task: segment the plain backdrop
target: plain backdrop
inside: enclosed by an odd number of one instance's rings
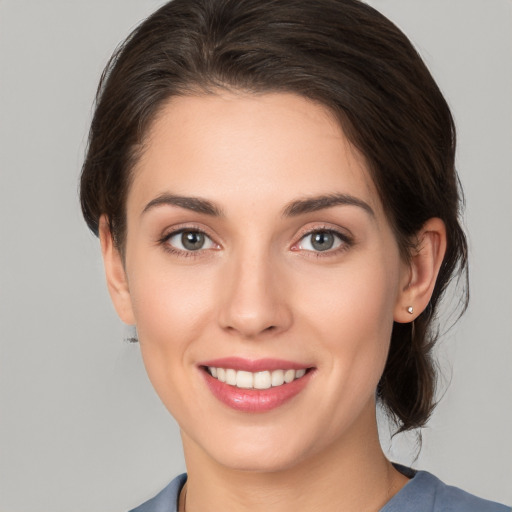
[[[118,321],[106,292],[98,241],[87,231],[78,207],[77,186],[95,89],[102,69],[114,48],[138,22],[163,3],[155,0],[0,0],[0,512],[121,512],[152,496],[184,468],[178,428],[151,388],[142,365],[138,346],[125,341],[131,332]],[[467,199],[466,224],[471,246],[471,305],[465,317],[443,338],[438,350],[444,377],[441,384],[444,396],[423,436],[423,447],[418,457],[414,436],[394,438],[391,444],[386,427],[381,434],[391,459],[433,472],[446,481],[485,497],[512,504],[512,85],[512,4],[510,0],[372,0],[372,4],[401,27],[421,52],[453,109],[459,135],[458,167]]]

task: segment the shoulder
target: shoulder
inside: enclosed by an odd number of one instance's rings
[[[417,471],[406,486],[385,505],[381,512],[403,512],[413,510],[417,512],[512,512],[511,508],[501,504],[479,498],[463,490],[446,484],[433,475],[425,471]]]
[[[187,479],[187,474],[181,474],[175,478],[161,491],[157,495],[133,509],[129,512],[177,512],[178,500],[180,492]]]
[[[409,512],[413,510],[417,512],[512,512],[510,507],[479,498],[458,488],[447,485],[433,475],[425,471],[414,472],[407,468],[399,468],[403,473],[412,477],[408,484],[383,507],[380,512]],[[179,494],[188,477],[185,473],[175,478],[160,492],[155,496],[129,512],[177,512],[177,506]]]

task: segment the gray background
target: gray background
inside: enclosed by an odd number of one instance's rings
[[[118,42],[143,18],[163,2],[146,0],[0,0],[0,512],[86,512],[122,511],[149,497],[184,468],[177,427],[150,387],[141,362],[138,346],[123,341],[130,333],[117,318],[107,296],[97,240],[86,230],[77,203],[77,184],[94,92],[102,67]],[[466,223],[471,242],[472,300],[468,313],[443,339],[438,351],[445,378],[442,387],[450,386],[424,434],[423,448],[414,466],[430,470],[447,481],[484,496],[512,504],[512,235],[512,47],[511,43],[512,3],[508,0],[372,0],[372,4],[397,23],[416,44],[452,106],[459,132],[458,166],[467,197]],[[391,445],[384,427],[382,438],[392,458],[408,465],[417,453],[414,436],[396,437]]]

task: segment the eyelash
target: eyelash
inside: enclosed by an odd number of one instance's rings
[[[354,243],[353,238],[330,227],[325,226],[323,227],[316,227],[301,234],[298,242],[294,243],[291,250],[297,252],[301,250],[308,253],[308,256],[319,258],[337,255],[349,249]],[[196,233],[204,235],[210,242],[219,247],[213,240],[211,236],[201,228],[193,226],[187,226],[172,231],[166,234],[158,240],[158,243],[169,253],[182,257],[191,257],[195,258],[204,256],[206,251],[211,249],[185,250],[179,249],[173,246],[169,242],[170,239],[185,232]],[[328,249],[324,251],[317,251],[306,249],[297,248],[303,240],[307,237],[319,233],[324,233],[331,234],[339,240],[340,246],[333,249]]]
[[[166,252],[182,257],[191,257],[195,258],[204,256],[207,249],[199,249],[195,251],[191,250],[184,250],[176,248],[169,243],[170,239],[185,232],[196,233],[202,234],[215,245],[218,246],[213,240],[211,236],[203,229],[195,226],[187,226],[175,230],[166,234],[158,240],[158,242]]]
[[[292,250],[302,250],[300,249],[293,249],[293,247],[297,247],[307,237],[315,234],[322,233],[331,234],[339,240],[340,246],[333,249],[328,249],[324,251],[316,251],[304,249],[303,250],[308,253],[308,257],[320,258],[336,256],[344,252],[354,245],[354,241],[352,237],[333,228],[325,226],[320,226],[309,230],[301,234],[299,241],[292,246]]]

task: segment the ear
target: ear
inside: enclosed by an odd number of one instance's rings
[[[123,259],[113,240],[108,221],[105,215],[102,215],[99,223],[99,235],[108,289],[115,308],[121,320],[125,323],[131,325],[135,324],[128,282],[124,265]]]
[[[427,306],[432,295],[437,278],[446,250],[446,229],[443,221],[438,218],[431,218],[424,225],[417,235],[417,246],[413,251],[397,302],[395,306],[394,321],[401,323],[412,322]]]

